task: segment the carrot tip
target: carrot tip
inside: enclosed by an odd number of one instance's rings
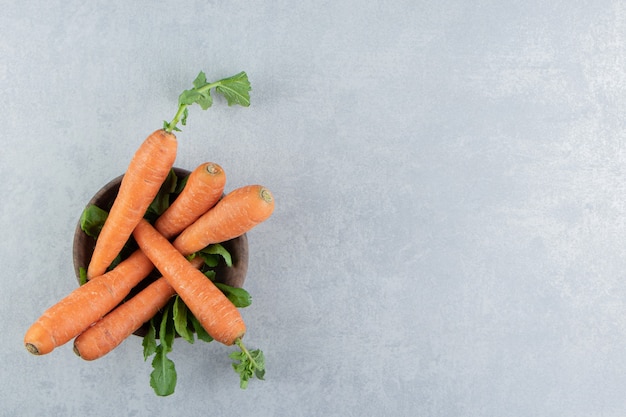
[[[206,165],[206,168],[205,168],[208,173],[214,175],[219,173],[220,171],[219,167],[214,164],[210,163]]]
[[[38,349],[34,344],[30,343],[26,343],[25,346],[26,348],[31,354],[38,355],[40,354]]]
[[[260,193],[261,198],[268,203],[271,203],[273,199],[273,197],[270,191],[269,190],[265,188],[261,188]]]
[[[79,357],[81,357],[80,351],[79,350],[75,344],[73,347],[73,352]]]

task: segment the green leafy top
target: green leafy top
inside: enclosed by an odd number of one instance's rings
[[[249,93],[251,87],[246,73],[242,71],[236,75],[213,82],[207,82],[206,75],[201,71],[193,82],[193,88],[182,92],[179,97],[178,102],[179,106],[177,112],[171,122],[164,121],[163,127],[167,132],[180,131],[177,126],[179,122],[185,126],[188,115],[188,107],[194,103],[199,105],[204,111],[213,105],[213,98],[210,93],[212,89],[221,94],[225,97],[229,106],[236,104],[246,107],[250,106],[250,98]]]
[[[90,237],[97,238],[108,216],[108,212],[100,208],[95,205],[88,205],[81,214],[80,221],[80,226],[83,231]]]
[[[233,352],[228,356],[233,360],[232,366],[236,373],[238,373],[240,378],[240,389],[247,389],[249,379],[254,376],[258,379],[263,380],[265,373],[265,361],[263,352],[259,349],[249,351],[244,345],[240,338],[235,341],[235,343],[241,350]]]

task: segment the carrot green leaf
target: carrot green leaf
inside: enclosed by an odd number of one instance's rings
[[[250,84],[246,72],[241,72],[233,76],[222,80],[216,88],[216,91],[222,94],[226,99],[229,106],[236,104],[246,107],[248,107],[250,103],[249,91],[251,90]]]
[[[153,371],[150,376],[150,385],[158,396],[166,396],[173,393],[176,385],[177,377],[176,370],[173,362],[167,357],[167,353],[172,351],[172,347],[174,340],[174,324],[170,317],[170,312],[173,306],[169,303],[164,309],[159,331],[159,337],[160,343],[156,347],[155,352],[156,354],[152,362]]]
[[[95,205],[88,205],[83,211],[80,218],[80,226],[83,231],[90,237],[97,238],[108,216],[108,212],[100,208]]]
[[[200,72],[196,78],[193,82],[193,85],[195,89],[199,89],[206,85],[207,81],[205,73],[201,70]]]
[[[193,332],[191,332],[188,326],[188,309],[180,297],[176,294],[173,309],[173,314],[174,326],[177,333],[184,339],[190,343],[194,344],[194,337]]]
[[[182,178],[178,178],[176,189],[174,190],[174,194],[180,194],[185,187],[187,183],[189,176],[190,175],[187,175]]]
[[[205,341],[206,342],[210,342],[214,340],[203,327],[195,316],[190,312],[189,312],[188,316],[190,321],[199,340]]]
[[[216,271],[214,270],[209,269],[209,270],[203,272],[205,276],[211,280],[211,281],[215,281],[216,277]]]
[[[232,366],[235,371],[240,377],[240,389],[246,389],[249,381],[253,376],[260,380],[264,380],[265,370],[265,359],[263,353],[260,349],[249,351],[244,345],[240,338],[235,341],[241,351],[232,352],[229,356],[233,361]]]
[[[164,346],[167,352],[172,351],[175,335],[174,322],[169,316],[173,309],[173,305],[170,301],[166,306],[163,311],[163,313],[159,331],[159,335],[160,345]]]
[[[231,256],[227,249],[221,244],[217,243],[218,244],[212,244],[201,250],[196,253],[202,257],[207,266],[212,267],[216,267],[219,263],[222,258],[228,267],[230,267],[233,265]]]
[[[178,178],[173,169],[172,169],[161,186],[156,196],[147,209],[146,217],[150,220],[159,216],[170,206],[170,194],[176,190]]]
[[[148,330],[142,341],[144,360],[147,360],[147,358],[156,352],[156,346],[157,348],[156,339],[156,330],[154,325],[154,321],[155,320],[151,319],[148,324]]]
[[[221,290],[224,295],[238,308],[243,308],[247,307],[252,304],[252,299],[249,293],[245,289],[241,288],[234,287],[218,282],[214,282],[217,288]]]
[[[151,374],[150,383],[156,394],[160,396],[166,396],[174,393],[177,380],[177,376],[174,363],[166,355],[166,349],[162,344],[156,347],[156,354],[152,362],[153,370]]]
[[[81,286],[87,283],[88,279],[87,272],[86,268],[82,267],[80,267],[79,270],[79,286]]]
[[[164,121],[163,127],[167,132],[180,131],[177,126],[179,122],[184,126],[186,123],[188,115],[188,106],[197,104],[205,111],[213,105],[213,98],[211,95],[211,89],[226,97],[228,107],[237,104],[246,107],[250,106],[250,98],[249,93],[251,87],[246,73],[243,71],[235,75],[213,82],[207,82],[206,75],[201,71],[193,82],[193,88],[184,91],[179,95],[178,102],[178,109],[174,117],[170,122]]]

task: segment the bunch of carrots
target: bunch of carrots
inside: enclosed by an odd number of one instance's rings
[[[179,95],[179,108],[173,120],[149,135],[136,151],[122,179],[119,191],[99,233],[86,276],[87,281],[43,313],[26,332],[23,343],[31,354],[44,355],[73,339],[74,352],[85,360],[94,360],[108,353],[158,313],[175,295],[181,299],[194,317],[197,332],[206,332],[211,338],[228,346],[237,345],[242,353],[230,356],[241,361],[238,371],[241,377],[241,386],[245,387],[251,368],[261,380],[264,372],[264,361],[251,354],[242,342],[246,326],[236,306],[200,269],[202,258],[194,255],[208,246],[233,239],[242,235],[271,216],[274,208],[274,198],[268,189],[260,185],[251,185],[238,188],[224,195],[226,176],[219,164],[209,162],[199,165],[189,176],[180,194],[158,218],[150,223],[145,215],[171,171],[177,154],[177,139],[173,131],[179,131],[178,123],[186,124],[189,105],[197,103],[205,110],[212,105],[211,90],[221,93],[230,104],[248,106],[250,86],[245,72],[211,83],[207,82],[204,73],[200,72],[191,89]],[[129,298],[129,293],[155,269],[161,276]],[[114,262],[130,239],[135,241],[138,249],[120,262]]]

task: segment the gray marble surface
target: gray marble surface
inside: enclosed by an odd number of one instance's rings
[[[1,170],[0,195],[2,325],[0,416],[118,416],[177,415],[318,416],[626,416],[626,93],[626,3],[618,1],[543,2],[533,1],[375,1],[178,2],[66,1],[4,1],[0,18]],[[179,373],[175,395],[157,399],[149,385],[150,364],[143,361],[140,338],[130,338],[109,355],[92,363],[79,360],[68,344],[41,358],[27,354],[21,342],[26,329],[46,308],[75,288],[71,249],[74,228],[84,204],[99,187],[124,171],[139,142],[174,114],[178,95],[201,69],[212,79],[246,70],[253,86],[250,108],[228,108],[220,98],[207,113],[194,108],[182,133],[176,165],[188,169],[208,160],[220,163],[228,174],[227,190],[250,183],[263,183],[275,193],[277,208],[271,219],[249,233],[251,257],[247,286],[254,303],[242,312],[248,325],[247,344],[264,349],[267,361],[266,381],[252,381],[246,391],[240,390],[223,345],[176,342],[171,356]]]

